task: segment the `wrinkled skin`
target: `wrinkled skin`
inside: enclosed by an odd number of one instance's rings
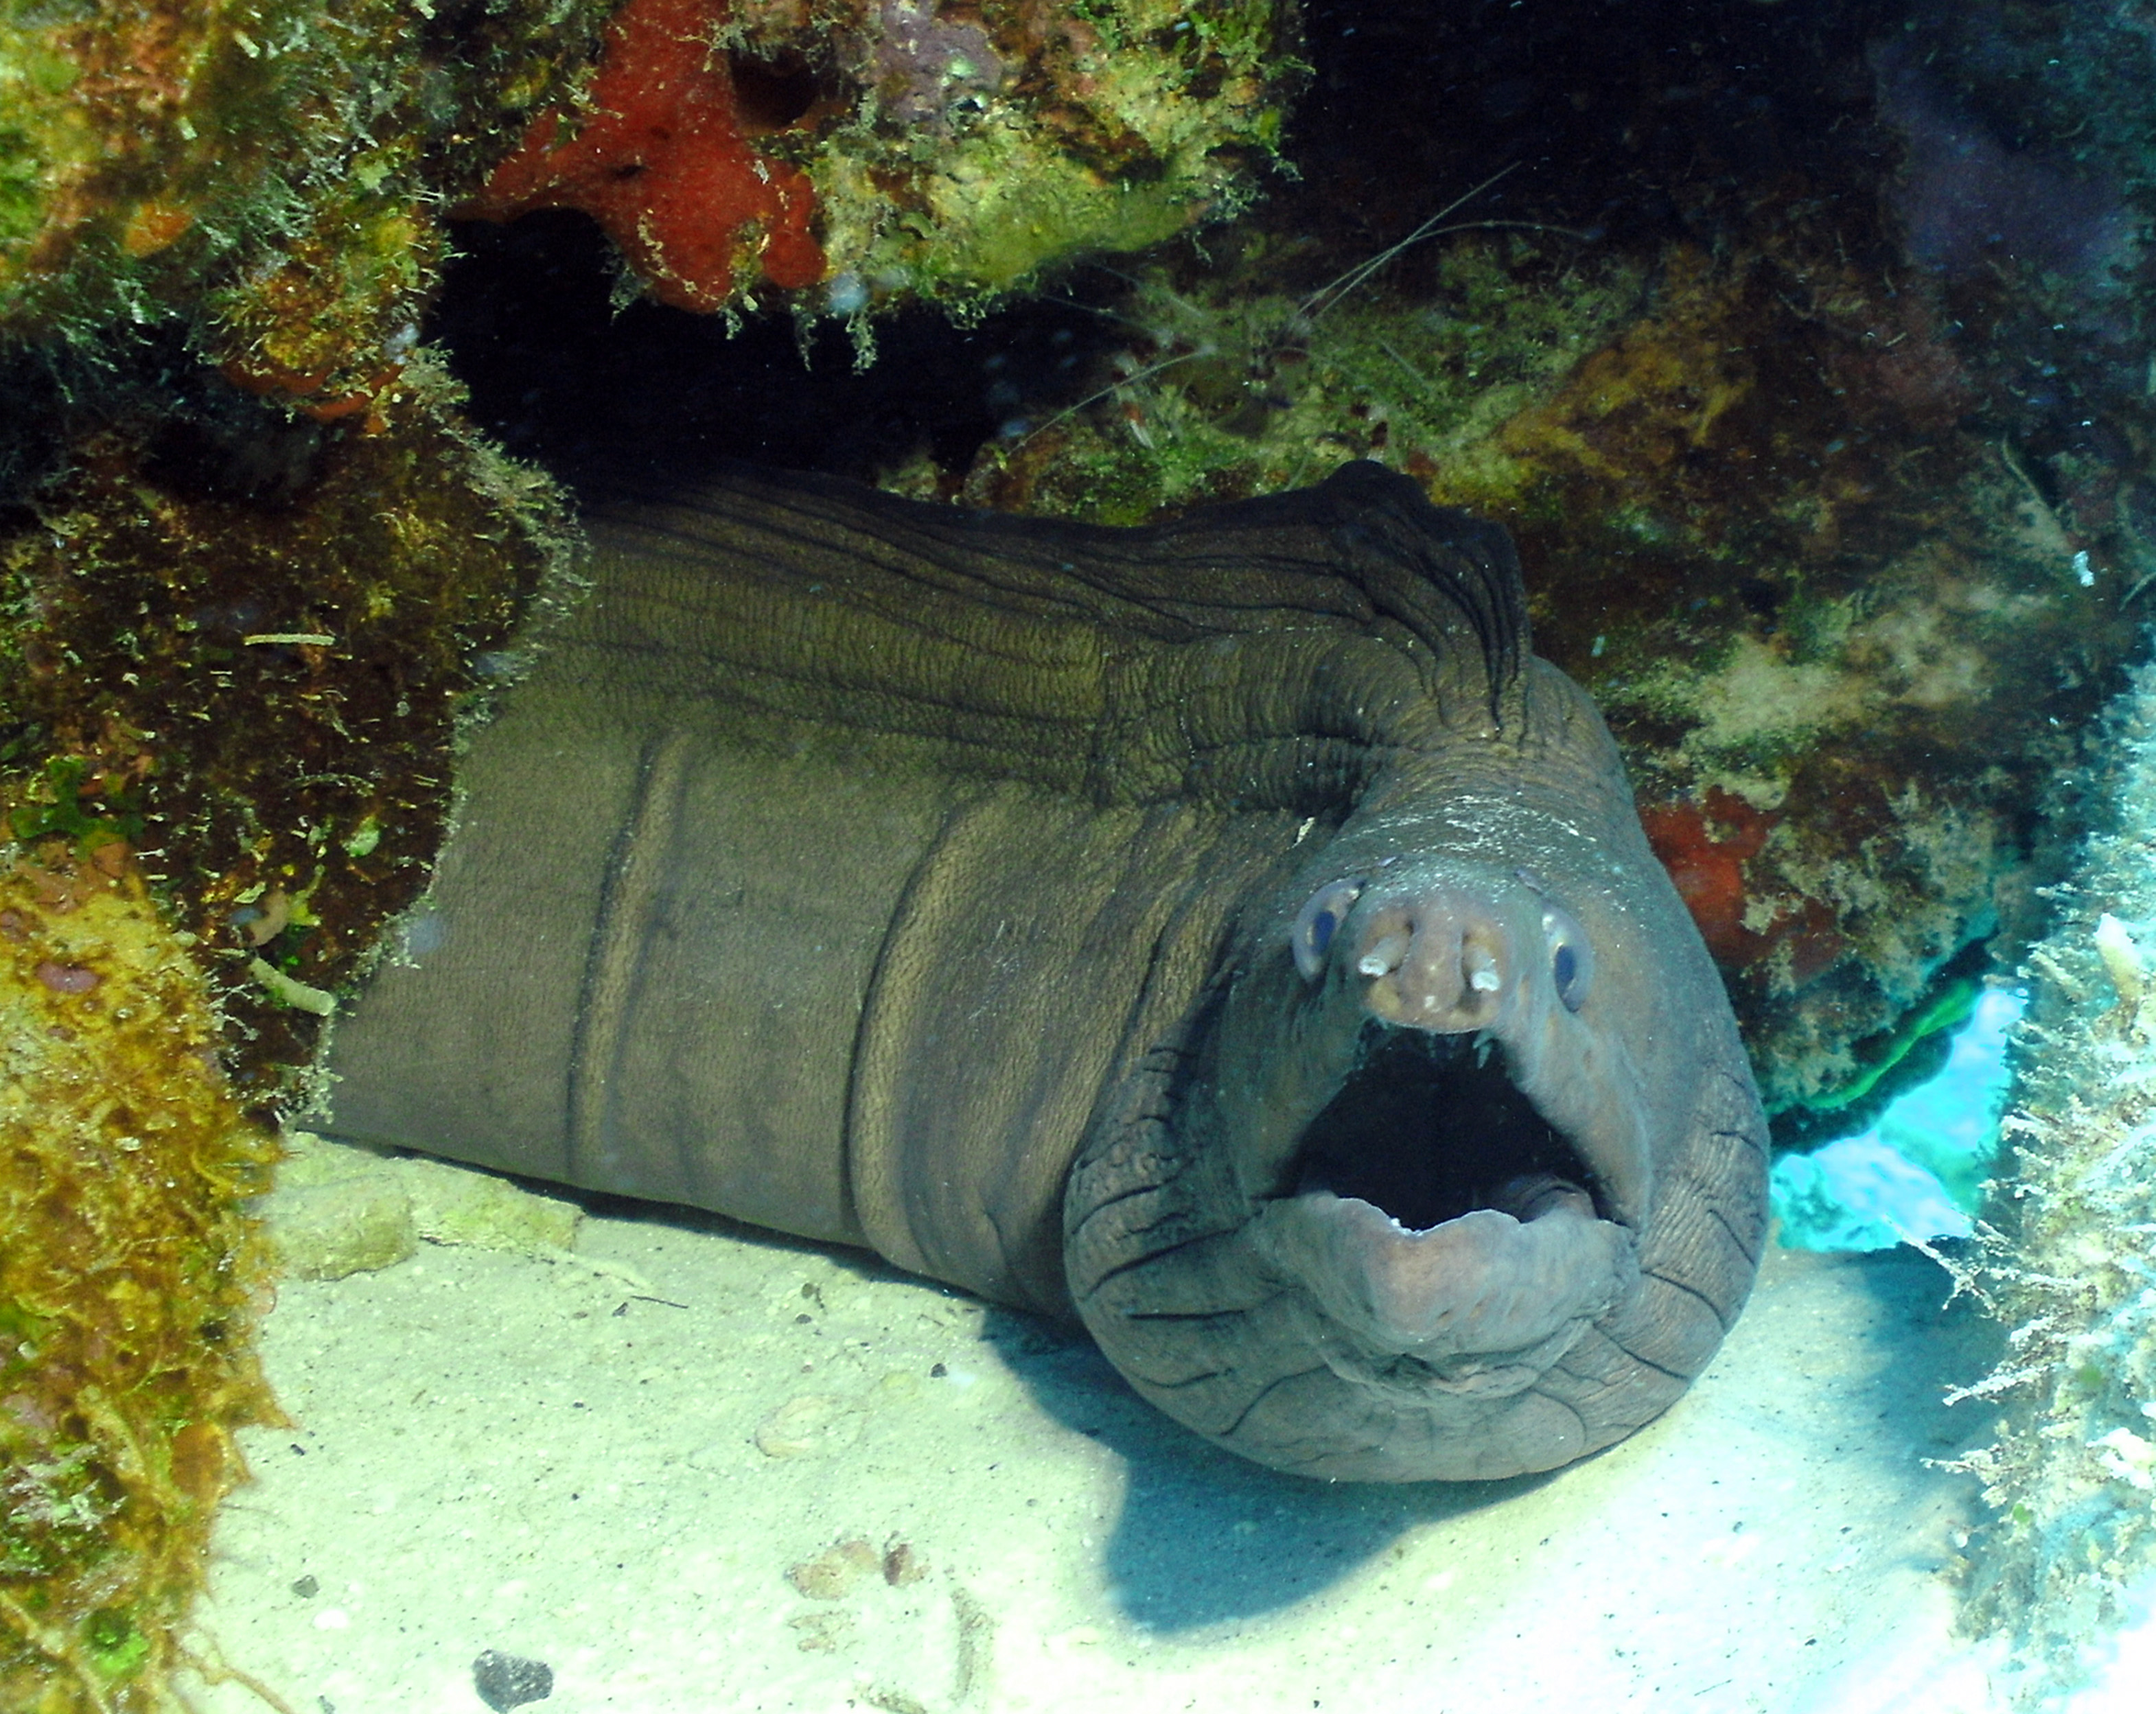
[[[1330,1479],[1490,1478],[1554,1467],[1619,1439],[1671,1404],[1712,1353],[1748,1292],[1764,1229],[1764,1123],[1724,996],[1693,926],[1644,842],[1613,746],[1578,688],[1528,652],[1518,572],[1502,531],[1429,505],[1405,480],[1354,465],[1318,488],[1123,532],[920,508],[825,481],[734,471],[694,502],[616,505],[597,518],[593,597],[552,624],[465,768],[467,804],[428,900],[334,1041],[335,1131],[605,1190],[696,1204],[817,1239],[856,1244],[997,1301],[1081,1320],[1137,1389],[1188,1425],[1260,1462]]]
[[[1398,813],[1373,804],[1348,824],[1262,916],[1197,1074],[1158,1090],[1163,1136],[1100,1137],[1075,1176],[1068,1205],[1071,1281],[1089,1328],[1137,1388],[1189,1424],[1262,1462],[1341,1479],[1487,1478],[1554,1467],[1618,1439],[1668,1405],[1715,1349],[1748,1291],[1763,1234],[1763,1122],[1711,968],[1608,768],[1578,769],[1532,755],[1436,791],[1400,782]],[[1592,711],[1568,680],[1531,662],[1528,730],[1574,761],[1606,744]],[[1347,904],[1312,977],[1296,972],[1294,907],[1345,878]]]

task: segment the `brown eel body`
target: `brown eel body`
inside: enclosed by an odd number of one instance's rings
[[[463,808],[428,898],[334,1037],[332,1131],[579,1186],[705,1208],[811,1239],[856,1245],[997,1301],[1081,1320],[1136,1389],[1188,1426],[1260,1462],[1323,1477],[1394,1481],[1496,1477],[1554,1467],[1618,1440],[1676,1399],[1719,1343],[1750,1289],[1764,1228],[1765,1123],[1724,993],[1691,921],[1645,843],[1615,750],[1585,695],[1530,650],[1518,567],[1502,530],[1429,504],[1412,482],[1361,464],[1312,488],[1125,531],[919,506],[830,480],[733,470],[695,499],[612,505],[594,519],[591,594],[536,631],[529,672],[475,741],[459,781]]]

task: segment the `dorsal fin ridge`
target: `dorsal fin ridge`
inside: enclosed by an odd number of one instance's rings
[[[1351,797],[1389,747],[1434,730],[1410,709],[1435,706],[1447,727],[1504,728],[1529,643],[1517,560],[1502,528],[1432,504],[1411,479],[1360,462],[1306,490],[1208,506],[1161,524],[1129,529],[921,505],[827,476],[730,466],[699,494],[604,505],[593,514],[593,536],[613,564],[611,615],[569,627],[639,675],[644,691],[700,695],[779,716],[952,740],[983,770],[1013,772],[1111,798],[1149,798],[1195,789],[1242,803]],[[1218,647],[1245,649],[1240,685],[1223,681]]]
[[[1521,570],[1512,541],[1504,527],[1462,510],[1434,505],[1414,480],[1370,460],[1353,460],[1312,487],[1201,506],[1163,523],[1130,527],[921,504],[821,473],[784,471],[728,461],[711,495],[751,494],[783,507],[786,490],[854,516],[870,531],[898,543],[940,539],[969,559],[988,548],[1034,572],[1029,593],[1052,601],[1055,582],[1074,579],[1096,593],[1095,617],[1111,624],[1146,611],[1206,630],[1233,629],[1240,599],[1212,600],[1190,586],[1194,572],[1232,566],[1245,575],[1286,571],[1305,579],[1332,572],[1362,596],[1373,614],[1396,624],[1435,657],[1446,658],[1471,640],[1494,705],[1512,687],[1532,646]],[[696,507],[698,495],[636,497],[643,506]]]
[[[1368,460],[1345,464],[1315,491],[1332,496],[1339,510],[1335,531],[1342,565],[1379,608],[1406,624],[1419,639],[1440,653],[1458,641],[1456,621],[1464,621],[1479,650],[1488,685],[1493,720],[1530,649],[1530,631],[1521,570],[1511,536],[1502,526],[1460,510],[1435,505],[1414,480]]]

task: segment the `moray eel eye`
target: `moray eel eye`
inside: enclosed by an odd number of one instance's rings
[[[1555,905],[1545,903],[1541,923],[1550,952],[1553,983],[1559,999],[1570,1012],[1577,1013],[1584,1003],[1592,983],[1594,966],[1592,947],[1581,924],[1569,912]]]
[[[1329,883],[1315,892],[1301,909],[1291,932],[1291,947],[1297,971],[1306,982],[1317,983],[1323,973],[1327,952],[1335,933],[1364,886],[1361,880],[1342,880]]]

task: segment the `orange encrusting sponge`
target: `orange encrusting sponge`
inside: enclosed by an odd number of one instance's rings
[[[1712,956],[1728,971],[1763,965],[1770,953],[1785,946],[1789,957],[1784,979],[1799,988],[1822,972],[1848,950],[1829,908],[1820,901],[1779,901],[1763,924],[1754,924],[1753,899],[1748,890],[1746,864],[1761,852],[1780,814],[1758,811],[1730,793],[1710,786],[1698,803],[1688,798],[1641,806],[1640,819],[1650,845],[1671,875]]]
[[[807,173],[752,147],[727,59],[711,40],[728,0],[630,0],[609,23],[600,63],[578,110],[567,122],[559,109],[542,113],[460,213],[498,220],[539,208],[570,208],[591,214],[664,303],[700,312],[719,310],[734,295],[737,280],[755,269],[778,288],[804,288],[823,279],[826,258],[810,228],[815,197]]]

